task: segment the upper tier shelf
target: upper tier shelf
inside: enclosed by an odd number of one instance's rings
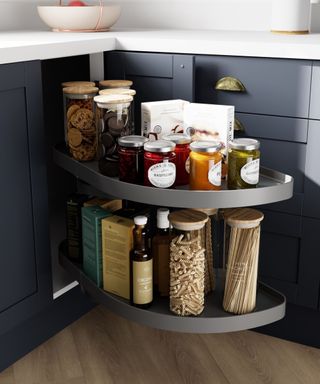
[[[62,146],[53,149],[53,158],[56,164],[82,180],[90,184],[101,191],[118,198],[154,205],[171,207],[200,208],[226,208],[250,206],[273,203],[291,198],[293,193],[293,177],[267,168],[261,168],[260,180],[258,188],[238,190],[227,190],[224,184],[222,191],[193,191],[187,190],[188,186],[174,189],[162,189],[132,184],[119,181],[117,178],[111,178],[103,175],[99,172],[97,162],[79,162],[71,157]]]

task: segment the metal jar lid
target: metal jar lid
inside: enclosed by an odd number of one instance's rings
[[[230,141],[229,145],[231,149],[242,150],[256,150],[260,148],[260,143],[258,140],[249,138],[240,138]]]
[[[189,144],[191,141],[191,137],[185,134],[179,133],[172,133],[174,134],[170,134],[163,136],[164,141],[165,140],[168,140],[173,142],[176,144]]]
[[[154,141],[149,141],[144,144],[144,150],[149,152],[158,153],[173,152],[175,149],[176,145],[174,142],[166,140],[156,140]]]
[[[218,152],[221,148],[222,147],[219,141],[195,141],[190,144],[190,148],[193,152],[202,153],[211,153]]]
[[[103,87],[114,88],[128,88],[132,86],[133,82],[130,80],[125,80],[121,79],[123,80],[103,80],[99,81],[99,86]]]
[[[99,95],[103,95],[118,94],[122,94],[126,95],[135,96],[136,95],[136,91],[132,89],[120,88],[110,88],[108,89],[104,89],[99,91]]]
[[[74,87],[69,87],[63,88],[63,93],[65,94],[80,95],[97,94],[99,90],[97,87],[81,86],[72,86]]]
[[[106,105],[114,104],[124,104],[129,103],[133,101],[133,97],[128,95],[118,94],[110,94],[108,95],[101,95],[94,97],[94,101],[98,104],[98,106],[102,108]]]
[[[144,145],[148,140],[146,137],[138,135],[131,135],[127,136],[124,136],[119,138],[118,140],[118,144],[123,147],[132,148],[143,147]]]
[[[95,83],[94,82],[86,81],[69,81],[61,83],[62,88],[78,86],[85,87],[95,87]]]

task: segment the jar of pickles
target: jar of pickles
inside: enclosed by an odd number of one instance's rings
[[[169,188],[174,186],[176,178],[176,167],[175,163],[176,159],[175,148],[176,146],[174,142],[165,140],[158,140],[154,141],[149,141],[144,144],[144,185],[156,187],[161,188]]]
[[[185,185],[189,183],[189,161],[190,147],[191,139],[187,134],[182,134],[176,133],[178,134],[170,134],[163,137],[164,140],[168,140],[174,142],[176,145],[175,149],[176,159],[176,181],[175,185],[177,186],[181,185]]]
[[[221,190],[221,171],[222,163],[221,144],[216,141],[195,141],[190,144],[190,181],[189,185],[191,190]]]
[[[259,181],[260,157],[260,152],[259,150],[260,144],[258,140],[249,138],[240,138],[232,140],[229,144],[228,169],[228,189],[234,189],[255,188]]]
[[[80,161],[87,161],[92,160],[96,157],[97,147],[97,134],[95,122],[95,111],[94,98],[98,92],[98,88],[86,86],[76,86],[63,88],[64,100],[64,115],[65,137],[66,143],[73,158]]]
[[[111,177],[118,176],[119,168],[118,141],[119,137],[131,135],[130,112],[131,103],[133,99],[131,95],[111,94],[109,95],[100,95],[95,97],[94,100],[97,106],[96,113],[96,119],[99,139],[97,156],[99,160],[99,168],[101,173]]]
[[[100,89],[121,88],[125,88],[129,89],[132,85],[134,83],[130,80],[126,80],[122,79],[123,80],[103,80],[99,81],[99,87]]]
[[[119,180],[130,183],[139,184],[143,184],[144,173],[143,171],[144,155],[143,157],[144,152],[143,148],[145,143],[148,139],[143,136],[133,135],[129,136],[123,136],[118,139],[119,150],[118,148],[119,158]]]

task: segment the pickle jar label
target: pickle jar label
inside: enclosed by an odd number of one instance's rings
[[[133,261],[133,302],[136,304],[146,304],[150,303],[153,299],[153,281],[152,277],[153,269],[153,263],[152,258],[151,260],[140,262]]]
[[[260,159],[256,159],[252,161],[251,161],[243,166],[241,169],[240,174],[242,180],[248,184],[253,185],[254,185],[258,184],[259,180],[259,175]]]
[[[160,163],[151,166],[148,171],[148,178],[151,184],[156,187],[161,188],[167,188],[171,187],[174,183],[176,178],[176,168],[175,164],[167,161]]]
[[[211,163],[209,166],[208,177],[209,182],[213,185],[216,186],[221,186],[221,167],[222,169],[221,161],[217,162],[219,163],[213,164],[211,167]]]

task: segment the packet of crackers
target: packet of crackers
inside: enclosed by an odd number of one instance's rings
[[[65,122],[65,140],[71,156],[78,161],[89,161],[95,159],[97,151],[97,133],[95,119],[94,102],[93,98],[98,94],[98,87],[80,86],[74,86],[63,88],[64,100]]]

